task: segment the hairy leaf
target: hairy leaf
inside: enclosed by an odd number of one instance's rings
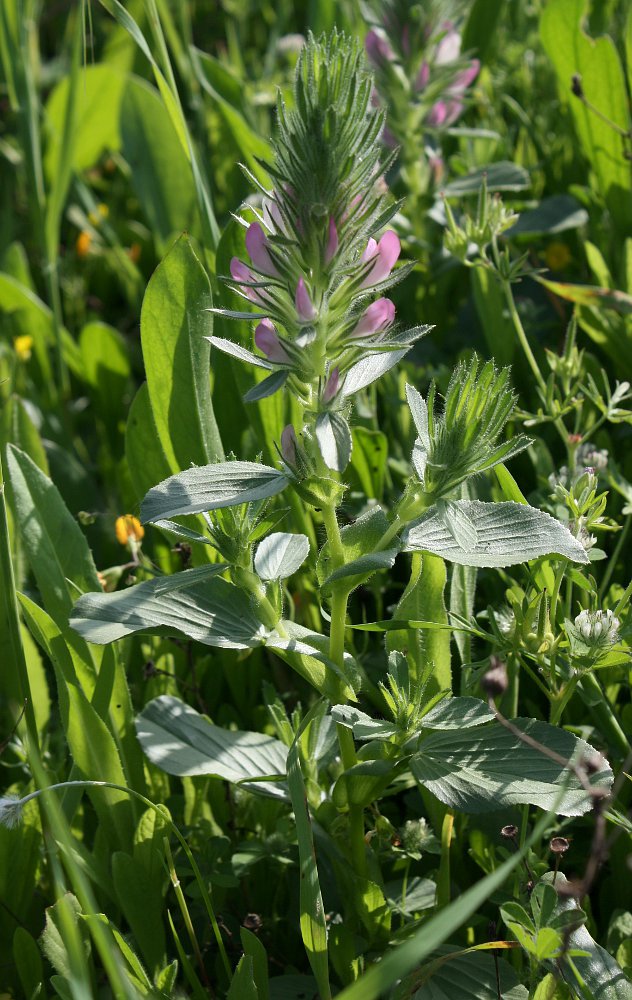
[[[554,553],[576,562],[588,563],[588,557],[583,547],[564,525],[546,513],[529,506],[512,502],[488,503],[477,501],[456,500],[450,503],[453,529],[455,513],[466,518],[477,534],[476,543],[468,549],[464,548],[447,525],[438,506],[431,508],[407,529],[404,539],[407,550],[419,550],[432,552],[450,561],[464,565],[483,567],[501,567],[511,565]],[[470,546],[474,532],[470,531]]]
[[[271,467],[253,462],[228,461],[189,469],[170,477],[149,490],[141,506],[141,517],[144,522],[170,518],[177,515],[207,511],[268,498],[282,491],[289,481],[287,476]]]

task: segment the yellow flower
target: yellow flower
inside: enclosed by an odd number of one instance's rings
[[[98,203],[96,210],[89,213],[88,218],[91,224],[97,227],[102,220],[107,218],[109,214],[109,207],[104,203]]]
[[[26,362],[30,359],[32,351],[33,339],[31,335],[21,335],[14,338],[14,348],[20,361]]]
[[[144,536],[145,532],[139,520],[134,516],[130,514],[126,514],[118,517],[115,523],[115,531],[117,540],[121,545],[136,544],[140,542]]]
[[[76,251],[78,256],[82,258],[87,256],[91,245],[92,239],[90,233],[84,230],[79,233],[76,242]]]
[[[545,260],[548,267],[551,271],[560,271],[567,267],[571,260],[571,253],[569,247],[564,243],[560,241],[553,241],[547,247],[545,251]]]

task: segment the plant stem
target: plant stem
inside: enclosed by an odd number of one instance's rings
[[[171,884],[174,890],[185,926],[199,967],[202,979],[206,987],[210,989],[210,982],[204,964],[203,958],[180,881],[176,871],[168,838],[164,837],[163,842]]]
[[[502,285],[512,322],[525,356],[540,389],[546,397],[547,387],[530,345],[519,315],[515,302],[510,281],[503,280]],[[557,417],[553,422],[566,448],[568,447],[568,433],[561,418]]]
[[[613,711],[612,707],[608,701],[596,676],[593,671],[588,671],[582,675],[578,689],[585,703],[597,721],[600,728],[609,745],[617,751],[621,756],[626,757],[632,752],[632,748],[627,737]]]
[[[345,626],[349,591],[343,587],[334,589],[332,596],[330,632],[330,658],[339,668],[344,668],[344,646]],[[349,803],[349,828],[351,853],[356,873],[361,877],[366,878],[366,848],[364,838],[364,816],[362,807]],[[344,551],[334,505],[322,508],[330,551],[332,568],[336,569],[344,563]],[[346,727],[338,724],[337,733],[342,763],[345,770],[352,768],[358,762],[352,732]]]

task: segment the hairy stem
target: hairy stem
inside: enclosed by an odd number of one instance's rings
[[[349,592],[345,587],[335,589],[332,596],[330,632],[330,658],[339,668],[344,668],[344,642],[347,607]],[[355,870],[358,875],[366,878],[366,850],[364,838],[364,819],[362,807],[349,804],[349,829],[351,853]],[[336,569],[344,563],[344,553],[335,509],[334,505],[323,508],[323,514],[330,551],[332,568]],[[341,758],[344,769],[348,770],[358,762],[352,732],[346,727],[338,724],[337,732]]]

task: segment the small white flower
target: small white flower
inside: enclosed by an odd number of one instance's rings
[[[620,625],[619,620],[610,609],[593,611],[583,610],[575,619],[575,627],[586,642],[600,646],[614,644],[619,638],[618,630]]]
[[[576,467],[578,472],[582,469],[593,469],[596,474],[603,471],[607,468],[609,454],[606,449],[598,449],[592,442],[584,442],[578,448],[576,454]]]

